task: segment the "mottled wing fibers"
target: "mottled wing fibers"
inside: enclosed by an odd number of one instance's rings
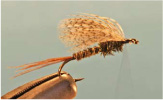
[[[101,17],[97,15],[91,14],[82,13],[81,15],[71,15],[75,17],[73,18],[71,18],[62,20],[59,26],[60,35],[60,39],[68,46],[72,47],[72,49],[70,50],[76,51],[74,52],[85,49],[94,44],[97,43],[109,41],[123,41],[124,39],[124,34],[122,29],[120,25],[114,20],[110,18],[105,17]]]

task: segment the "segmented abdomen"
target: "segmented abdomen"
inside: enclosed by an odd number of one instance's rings
[[[73,54],[73,56],[76,60],[80,60],[84,58],[92,56],[99,53],[100,51],[101,53],[104,57],[107,55],[113,55],[113,52],[118,52],[123,50],[123,44],[125,44],[125,42],[123,41],[107,41],[109,42],[105,42],[99,43],[99,45],[95,47],[86,49],[87,50],[80,51],[76,53]]]
[[[100,51],[100,47],[92,47],[94,48],[89,48],[85,50],[81,51],[78,52],[73,54],[73,56],[76,60],[80,60],[84,58],[92,56],[99,53]]]

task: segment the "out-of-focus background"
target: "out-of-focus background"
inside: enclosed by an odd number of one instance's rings
[[[2,72],[1,82],[2,89],[1,91],[2,95],[21,85],[25,83],[41,77],[58,71],[59,64],[52,65],[47,67],[16,78],[14,79],[10,79],[14,74],[15,69],[9,69],[6,67],[12,66],[16,66],[32,62],[43,60],[48,58],[68,56],[72,55],[65,46],[58,38],[59,34],[57,30],[57,26],[60,20],[67,18],[72,14],[77,14],[77,12],[80,12],[96,14],[101,16],[110,17],[118,21],[121,25],[124,31],[126,38],[136,38],[141,42],[137,45],[127,45],[127,49],[125,49],[124,53],[116,53],[115,56],[111,56],[103,57],[99,55],[84,59],[78,62],[77,61],[73,61],[67,64],[63,69],[69,73],[75,78],[85,77],[83,81],[77,83],[78,87],[78,93],[76,98],[80,99],[89,98],[95,99],[126,98],[142,98],[151,99],[162,98],[162,91],[161,93],[162,85],[162,80],[161,76],[162,72],[161,58],[162,47],[161,43],[162,29],[161,25],[162,21],[161,6],[161,1],[130,1],[89,1],[27,1],[2,1],[2,45],[2,64],[1,68]]]

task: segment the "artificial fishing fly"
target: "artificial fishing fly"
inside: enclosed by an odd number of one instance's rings
[[[81,15],[73,15],[73,18],[70,18],[62,20],[59,26],[60,35],[60,39],[68,46],[72,47],[71,50],[75,52],[71,55],[73,56],[66,57],[52,58],[41,61],[36,62],[19,66],[13,67],[11,68],[22,68],[17,71],[23,70],[25,71],[21,72],[14,76],[15,77],[31,72],[31,71],[39,69],[43,67],[61,62],[63,62],[59,68],[58,71],[59,76],[64,65],[70,61],[75,60],[79,61],[80,60],[87,57],[93,56],[93,55],[101,53],[104,57],[107,55],[113,55],[113,52],[122,52],[123,50],[123,45],[129,43],[138,44],[139,41],[135,39],[125,39],[124,34],[120,24],[113,19],[106,17],[102,17],[97,15],[84,13],[79,14]],[[93,47],[90,47],[96,43],[98,43],[98,45]]]

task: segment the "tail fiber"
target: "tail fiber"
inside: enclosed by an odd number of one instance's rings
[[[30,72],[36,70],[47,66],[50,65],[65,61],[66,60],[73,59],[73,57],[71,56],[67,56],[69,57],[65,57],[53,58],[47,59],[45,60],[32,63],[26,64],[20,66],[10,67],[11,68],[21,68],[16,71],[16,72],[24,70],[24,71],[17,74],[12,78],[15,78],[16,77]]]

